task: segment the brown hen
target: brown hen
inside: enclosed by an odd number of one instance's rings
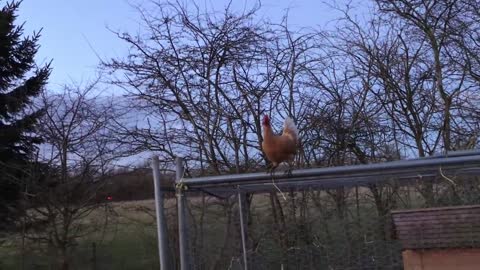
[[[263,136],[262,149],[265,154],[267,158],[271,163],[271,166],[269,171],[272,175],[275,168],[277,168],[280,163],[284,162],[288,162],[289,168],[286,172],[291,176],[291,171],[293,164],[294,158],[296,154],[298,146],[297,142],[298,138],[298,130],[294,122],[291,118],[287,117],[284,123],[284,127],[281,135],[275,135],[272,129],[270,119],[267,115],[265,115],[262,122],[263,130]]]

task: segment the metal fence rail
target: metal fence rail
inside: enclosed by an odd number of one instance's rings
[[[333,185],[342,186],[348,183],[354,185],[358,183],[358,179],[362,179],[366,177],[374,177],[378,180],[396,176],[411,177],[422,176],[422,174],[430,175],[441,169],[445,170],[450,169],[459,170],[463,169],[464,173],[480,173],[480,151],[469,151],[453,152],[448,154],[435,156],[431,157],[371,164],[307,169],[294,170],[291,176],[279,175],[275,177],[276,181],[281,182],[295,182],[297,187],[301,186],[303,181],[309,181],[307,187],[312,181],[324,182],[330,179],[334,181]],[[271,175],[264,173],[250,173],[246,174],[227,175],[203,177],[188,179],[183,179],[184,183],[192,188],[198,187],[203,188],[221,188],[227,186],[238,185],[242,187],[254,184],[263,184],[271,182]],[[343,179],[343,182],[335,181],[338,179]]]
[[[273,184],[270,176],[265,173],[230,175],[186,179],[182,177],[182,166],[178,166],[177,183],[179,258],[180,269],[403,269],[401,243],[397,238],[392,224],[391,211],[396,210],[443,206],[470,205],[480,204],[480,151],[461,151],[420,159],[406,160],[376,164],[295,170],[292,177],[277,176]],[[182,164],[180,159],[177,164]]]

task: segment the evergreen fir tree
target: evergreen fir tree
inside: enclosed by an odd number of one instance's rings
[[[34,110],[32,104],[35,97],[39,95],[47,82],[50,71],[49,64],[39,68],[35,65],[34,57],[38,50],[39,33],[34,33],[30,36],[23,36],[23,25],[15,25],[20,2],[9,2],[0,11],[0,229],[11,222],[17,205],[22,185],[21,181],[24,167],[32,161],[32,154],[41,140],[35,133],[35,126],[38,119],[42,114],[43,110]]]

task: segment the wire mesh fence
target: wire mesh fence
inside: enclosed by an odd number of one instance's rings
[[[244,196],[245,211],[246,253],[248,269],[403,269],[402,256],[402,242],[398,239],[391,212],[396,210],[480,204],[480,178],[471,176],[459,176],[451,179],[441,173],[428,177],[401,179],[392,178],[387,181],[333,188],[292,186],[278,190],[272,186],[270,190],[257,193],[240,191]],[[238,193],[218,193],[214,196],[206,193],[187,194],[188,249],[189,269],[244,269]],[[458,246],[463,248],[474,247],[473,243],[480,240],[480,234],[469,234],[470,242],[466,243],[458,238]],[[418,234],[414,236],[421,241],[422,235]]]
[[[177,189],[177,193],[182,192],[185,199],[186,243],[187,264],[182,268],[180,263],[178,199],[172,191],[163,196],[168,239],[168,255],[172,260],[172,269],[327,269],[403,269],[404,263],[402,252],[407,244],[412,244],[411,248],[425,250],[438,247],[440,242],[446,240],[442,248],[478,248],[480,244],[480,234],[477,229],[480,224],[480,178],[474,168],[479,164],[476,160],[467,167],[462,163],[454,168],[419,171],[406,168],[410,176],[397,172],[374,171],[375,177],[362,176],[361,181],[350,181],[348,175],[339,179],[309,179],[302,181],[281,179],[259,183],[219,184],[198,187],[185,181],[187,189]],[[102,232],[78,240],[68,251],[69,269],[159,269],[159,260],[154,202],[150,200],[112,203],[111,220]],[[11,239],[12,247],[0,242],[0,269],[61,269],[61,254],[45,245],[35,245],[28,240],[22,249],[17,239]],[[450,207],[448,213],[443,210],[436,214],[431,209],[437,207]],[[105,213],[95,212],[93,216],[100,217]]]

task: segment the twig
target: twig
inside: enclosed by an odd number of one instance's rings
[[[451,184],[455,186],[456,185],[455,181],[448,177],[444,175],[443,171],[440,165],[439,170],[439,172],[442,177],[446,180],[448,180]]]
[[[275,188],[279,191],[285,201],[287,201],[287,199],[283,192],[279,189],[279,187],[275,184],[273,174],[272,175],[272,183]]]

